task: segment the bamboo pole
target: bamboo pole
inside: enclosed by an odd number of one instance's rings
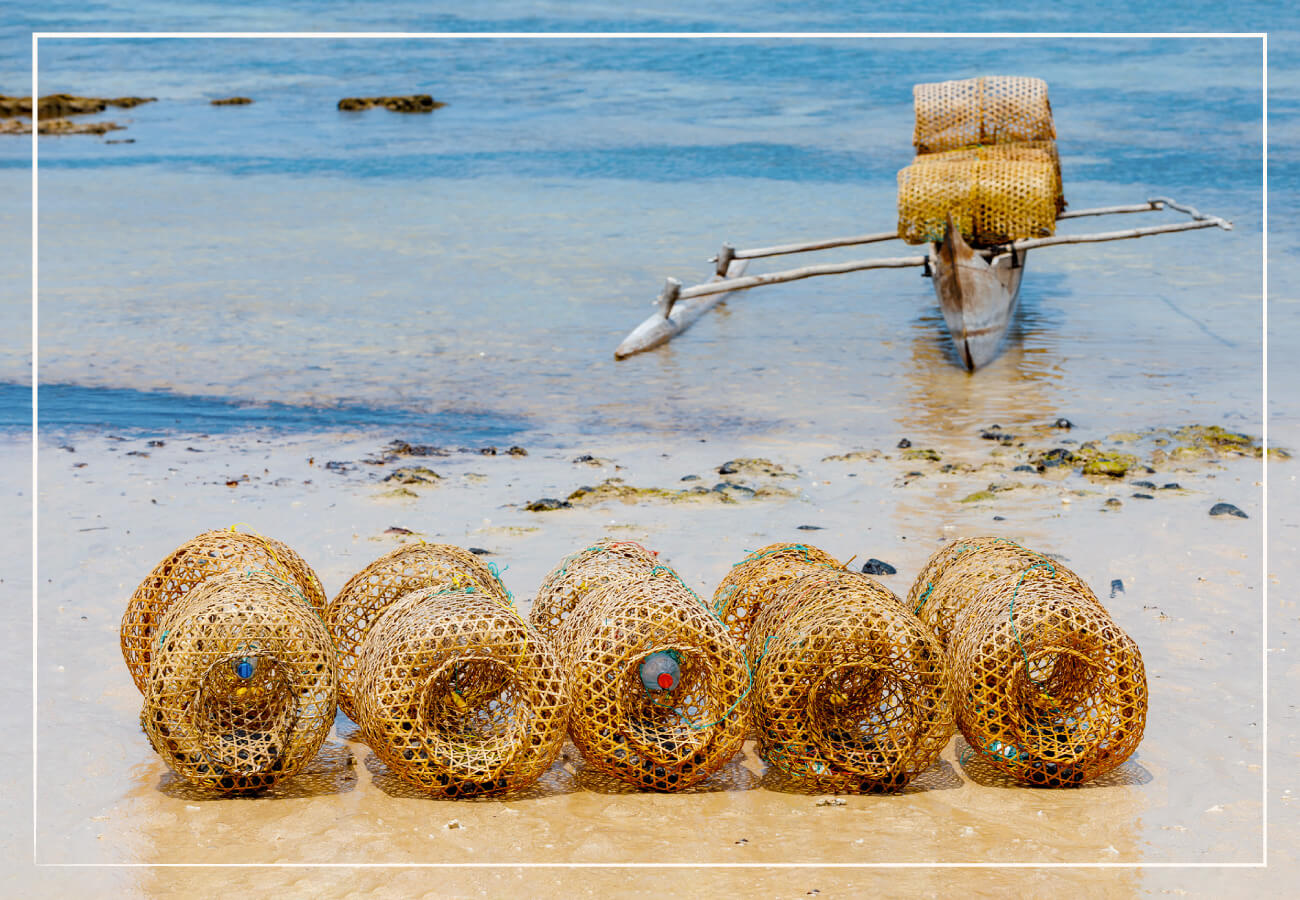
[[[846,263],[814,265],[771,273],[714,281],[676,291],[676,302],[714,294],[747,289],[772,284],[789,282],[817,276],[840,274],[878,268],[895,268],[923,266],[926,260],[926,256],[913,256],[850,261]],[[671,291],[667,285],[665,291]]]
[[[1101,242],[1137,238],[1151,235],[1215,227],[1231,230],[1232,224],[1218,217],[1204,217],[1204,218],[1187,222],[1137,228],[1119,231],[1079,235],[1061,235],[1049,237],[1020,240],[1003,246],[979,251],[984,257],[989,258],[1014,250],[1020,252],[1036,248],[1056,245]]]
[[[1153,199],[1141,204],[1124,205],[1092,208],[1081,210],[1064,212],[1057,216],[1057,221],[1073,218],[1114,214],[1135,213],[1154,211],[1161,209],[1161,202]]]
[[[817,250],[879,242],[894,239],[899,236],[895,231],[827,239],[750,249],[739,250],[724,244],[721,253],[708,261],[720,263],[724,257],[738,259],[749,259],[806,252]]]

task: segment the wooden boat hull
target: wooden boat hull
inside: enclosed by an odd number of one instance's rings
[[[1002,254],[988,261],[970,247],[950,221],[944,241],[932,246],[930,257],[933,281],[941,309],[960,358],[969,372],[982,367],[997,357],[1006,331],[1015,313],[1026,253]]]

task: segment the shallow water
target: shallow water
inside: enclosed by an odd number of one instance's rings
[[[146,391],[246,403],[394,410],[376,426],[430,418],[417,436],[434,440],[455,411],[521,422],[518,439],[562,444],[581,434],[791,433],[844,437],[1070,416],[1108,429],[1198,419],[1245,428],[1260,421],[1261,170],[1258,44],[1247,40],[563,40],[464,41],[50,41],[42,51],[42,90],[159,95],[160,102],[102,116],[130,122],[120,145],[75,138],[41,141],[40,378],[46,384]],[[895,171],[910,160],[911,83],[992,71],[1034,72],[1050,82],[1069,200],[1076,209],[1169,194],[1233,220],[1237,229],[1035,251],[1022,290],[1022,310],[998,362],[971,377],[958,369],[929,284],[912,269],[814,279],[737,295],[663,350],[615,363],[611,350],[647,313],[665,275],[700,281],[722,240],[743,246],[893,227]],[[426,89],[450,105],[427,116],[336,112],[338,96]],[[1065,232],[1170,220],[1170,213],[1067,223]],[[26,355],[16,346],[0,359],[0,378],[23,383]],[[897,244],[819,254],[816,261],[898,253]],[[257,98],[251,107],[212,108],[205,99],[237,92]],[[13,142],[0,147],[5,165],[26,164]],[[758,272],[806,261],[790,256],[753,266]],[[131,428],[134,411],[124,405],[110,427]],[[21,396],[4,418],[24,416]]]

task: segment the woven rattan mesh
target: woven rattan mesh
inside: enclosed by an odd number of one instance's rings
[[[145,692],[142,722],[152,745],[174,771],[194,784],[228,793],[257,791],[299,771],[313,758],[328,734],[335,715],[337,688],[334,647],[316,609],[306,602],[297,588],[270,572],[232,573],[211,578],[187,594],[163,617]]]
[[[947,658],[931,631],[888,590],[863,574],[842,572],[807,575],[788,587],[778,605],[787,608],[779,622],[775,606],[765,611],[751,638],[751,647],[757,646],[760,629],[764,632],[755,676],[753,716],[758,728],[760,756],[788,776],[818,790],[842,792],[901,791],[914,777],[932,766],[955,731],[954,694]]]
[[[530,611],[530,621],[546,639],[553,640],[562,624],[590,591],[599,586],[618,580],[639,578],[647,575],[657,564],[655,554],[637,543],[605,538],[567,557],[546,576],[538,591]]]
[[[1052,140],[1056,137],[1046,83],[1038,78],[1002,76],[986,76],[972,79],[915,85],[913,89],[916,121],[913,141],[918,153],[930,153],[963,148],[973,145],[1025,141]]]
[[[898,173],[899,237],[913,244],[943,240],[948,215],[971,246],[986,247],[1020,239],[1046,236],[1054,234],[1058,194],[1055,169],[1051,162],[1001,159],[933,162],[921,157]]]
[[[358,666],[358,724],[375,754],[401,779],[431,794],[454,797],[501,793],[529,786],[548,769],[560,751],[566,727],[568,701],[563,669],[549,643],[506,601],[485,591],[429,587],[410,592],[391,606],[370,632],[361,649]]]
[[[686,789],[717,771],[740,750],[746,732],[751,678],[743,653],[722,622],[669,568],[661,567],[638,581],[617,581],[591,591],[560,629],[556,644],[570,679],[573,700],[569,723],[569,735],[591,767],[631,784],[660,792]],[[643,685],[639,670],[642,662],[654,653],[671,653],[680,665],[680,678],[671,690],[652,692]]]
[[[414,543],[401,546],[371,563],[351,578],[327,606],[325,620],[338,649],[340,690],[340,706],[349,717],[356,718],[357,699],[356,668],[358,654],[368,632],[392,603],[406,594],[424,587],[449,588],[469,586],[492,593],[503,601],[508,600],[508,594],[491,569],[470,552],[454,545],[433,543]]]
[[[316,574],[297,553],[279,541],[259,535],[226,530],[206,532],[181,545],[156,566],[138,587],[128,602],[120,627],[120,643],[125,662],[138,689],[145,692],[159,622],[182,597],[211,577],[233,571],[264,569],[275,573],[299,589],[313,606],[322,611],[325,607],[325,595]]]
[[[1041,562],[984,584],[962,615],[949,644],[958,694],[958,725],[969,744],[998,769],[1027,784],[1052,787],[1082,784],[1113,770],[1129,757],[1142,739],[1147,709],[1147,686],[1141,654],[1134,641],[1101,608],[1050,562]]]
[[[908,597],[908,604],[934,632],[944,646],[951,647],[953,633],[958,621],[984,585],[1007,574],[1022,572],[1026,567],[1040,564],[1052,566],[1058,580],[1073,584],[1079,601],[1101,606],[1084,581],[1062,564],[1007,539],[986,536],[952,542],[933,555],[914,583]]]
[[[771,603],[790,583],[804,575],[830,567],[839,570],[840,563],[824,551],[806,544],[776,543],[755,551],[733,566],[715,590],[712,602],[713,609],[723,621],[737,642],[744,646],[748,641],[752,624],[767,604]]]
[[[1066,208],[1058,153],[1055,141],[1023,141],[1012,143],[988,145],[921,155],[914,160],[914,164],[998,160],[1041,162],[1051,163],[1053,170],[1053,182],[1057,215]]]

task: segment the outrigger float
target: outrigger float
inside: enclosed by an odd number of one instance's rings
[[[746,249],[725,244],[714,258],[715,272],[710,281],[687,288],[676,278],[667,278],[654,312],[621,342],[614,355],[619,360],[664,345],[729,294],[762,286],[873,269],[919,267],[930,278],[959,357],[966,369],[972,372],[995,359],[1014,315],[1028,250],[1051,246],[1114,241],[1214,227],[1231,231],[1232,223],[1162,196],[1140,203],[1065,212],[1045,84],[1034,78],[983,79],[916,86],[918,160],[900,174],[900,217],[899,230]],[[923,254],[847,261],[752,275],[745,275],[749,260],[899,240],[929,244]],[[1077,218],[1153,212],[1169,209],[1187,215],[1186,221],[1086,234],[1054,235],[1055,222]],[[1047,112],[1026,128],[1024,108],[1007,111],[1005,96],[1001,120],[990,125],[988,118],[997,114],[996,91],[1007,84],[1024,94],[1026,82],[1035,94],[1034,101]],[[978,119],[972,126],[969,110],[953,112],[953,93],[979,96]],[[949,105],[943,117],[935,115],[936,95]],[[1011,239],[1019,228],[1042,235]],[[1032,184],[1006,185],[1021,176]],[[1023,212],[1035,198],[1040,201],[1029,213]],[[917,187],[930,193],[917,200]],[[961,132],[973,127],[978,131],[963,136]]]

